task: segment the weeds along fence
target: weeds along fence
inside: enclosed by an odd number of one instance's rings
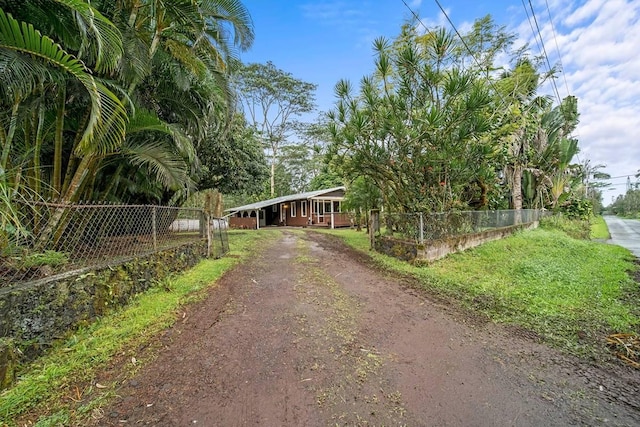
[[[469,211],[430,213],[415,213],[403,214],[385,213],[381,214],[381,226],[385,228],[387,234],[392,234],[397,237],[412,240],[420,244],[430,241],[449,238],[451,237],[476,233],[493,229],[522,224],[523,225],[530,224],[540,219],[547,212],[539,210],[496,210],[494,211]]]
[[[220,257],[229,250],[227,220],[214,217],[202,209],[144,205],[88,204],[66,204],[36,202],[20,206],[24,228],[3,240],[0,261],[0,277],[6,285],[32,281],[51,275],[81,268],[104,266],[186,244],[201,242],[206,248],[207,256]]]

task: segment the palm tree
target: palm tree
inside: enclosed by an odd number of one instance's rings
[[[92,70],[74,54],[69,52],[53,39],[37,30],[32,24],[21,22],[0,8],[0,57],[1,101],[4,107],[2,123],[9,123],[0,129],[0,140],[2,147],[0,165],[4,171],[10,164],[10,158],[16,139],[22,139],[22,143],[28,145],[35,141],[35,155],[40,153],[45,123],[44,115],[47,101],[64,109],[67,103],[48,99],[63,95],[67,86],[75,84],[76,91],[74,95],[86,103],[87,109],[82,126],[75,129],[78,149],[88,151],[117,146],[122,142],[127,119],[124,107],[111,90],[92,74]],[[118,41],[112,41],[107,47],[115,47],[115,51],[98,50],[95,54],[95,60],[100,66],[96,70],[109,69],[109,61],[101,58],[117,54]],[[37,120],[31,120],[25,109],[35,107],[37,112]],[[87,17],[87,8],[78,7],[72,11],[82,17]],[[91,11],[96,17],[87,19],[109,22],[97,11]],[[62,131],[61,124],[56,120],[56,135]],[[34,166],[38,166],[39,159],[34,157]],[[55,118],[62,121],[65,112]],[[54,157],[59,158],[61,154],[58,150]],[[19,126],[22,133],[15,134]],[[30,136],[33,141],[24,140]]]
[[[220,112],[229,110],[228,63],[233,56],[233,47],[248,48],[253,39],[251,19],[243,5],[236,0],[178,0],[170,2],[151,0],[84,1],[80,0],[28,0],[23,4],[0,2],[0,101],[2,105],[0,133],[0,165],[3,171],[16,166],[34,175],[30,181],[41,197],[57,196],[63,203],[98,197],[107,191],[116,175],[134,167],[153,173],[135,174],[137,178],[156,182],[168,194],[164,201],[181,188],[185,190],[198,164],[194,146],[204,137],[210,121],[225,118]],[[63,213],[56,213],[42,235],[48,235]],[[110,193],[116,197],[127,197],[125,192]],[[140,185],[139,188],[151,188],[155,185]],[[125,161],[122,167],[113,165]],[[38,188],[41,179],[47,181]]]
[[[126,112],[120,100],[100,81],[77,55],[68,51],[52,38],[43,34],[30,23],[19,21],[4,9],[0,9],[0,100],[0,118],[0,142],[2,146],[0,157],[0,178],[3,186],[30,187],[39,197],[41,178],[40,161],[47,132],[54,134],[54,159],[61,159],[62,149],[60,144],[64,114],[48,115],[50,104],[65,109],[64,98],[54,98],[64,96],[66,87],[72,85],[76,88],[75,96],[86,105],[82,124],[74,129],[77,148],[89,151],[99,150],[101,146],[117,146],[123,140],[126,121]],[[79,21],[93,28],[103,26],[114,32],[104,31],[108,41],[94,34],[94,39],[103,41],[97,49],[84,49],[81,53],[95,60],[97,70],[109,70],[114,63],[106,58],[117,57],[119,45],[115,29],[100,13],[84,3],[57,4],[52,2],[51,6],[69,6]],[[41,25],[56,27],[59,14],[51,13],[49,21],[42,21]],[[22,177],[24,172],[28,178],[26,183],[19,180],[13,183],[9,182],[10,177]],[[18,13],[29,12],[31,3],[25,8],[15,8]],[[54,169],[54,174],[60,172],[59,164]],[[45,18],[36,13],[33,18]],[[54,185],[60,185],[60,179],[54,181]]]

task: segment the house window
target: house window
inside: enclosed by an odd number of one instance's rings
[[[273,205],[272,206],[272,212],[274,212],[274,213],[278,211],[277,205],[275,204]]]
[[[333,204],[333,212],[341,212],[341,202],[339,201],[334,201]]]
[[[282,203],[280,205],[280,221],[284,223],[286,220],[286,212],[285,205],[286,204]]]
[[[301,201],[301,217],[306,217],[307,215],[307,202],[305,201]]]
[[[291,204],[291,217],[296,217],[297,212],[296,209],[296,203],[294,200]]]

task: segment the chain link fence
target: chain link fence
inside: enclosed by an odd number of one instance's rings
[[[392,234],[400,238],[414,240],[418,243],[422,244],[426,241],[442,239],[462,235],[476,233],[492,229],[506,227],[521,224],[529,224],[539,220],[547,212],[539,210],[498,210],[494,211],[465,211],[455,212],[399,214],[387,213],[381,214],[381,224],[387,234]]]
[[[5,239],[0,256],[0,277],[6,285],[36,280],[47,276],[81,268],[116,264],[132,258],[191,243],[204,242],[209,257],[220,257],[229,250],[227,219],[213,218],[202,209],[144,205],[66,204],[35,202],[21,207],[26,232],[13,239]]]

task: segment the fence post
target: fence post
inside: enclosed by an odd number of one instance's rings
[[[424,245],[424,221],[423,214],[421,211],[419,214],[419,228],[420,226],[419,235],[419,243],[422,245]]]
[[[205,219],[206,241],[206,254],[207,258],[211,257],[212,236],[211,223],[211,216],[210,212],[206,211],[205,211],[204,215]]]
[[[379,210],[373,208],[370,212],[370,224],[371,224],[369,228],[370,246],[371,249],[375,249],[375,238],[376,232],[380,231],[380,225]]]
[[[152,206],[152,235],[153,247],[154,251],[157,251],[157,228],[156,209],[156,205]]]
[[[223,222],[220,218],[216,219],[217,223],[218,230],[221,246],[221,252],[219,256],[221,257],[226,254],[225,246],[224,237],[223,233],[227,230],[223,230]],[[257,213],[256,220],[259,228],[259,216],[257,211]]]

